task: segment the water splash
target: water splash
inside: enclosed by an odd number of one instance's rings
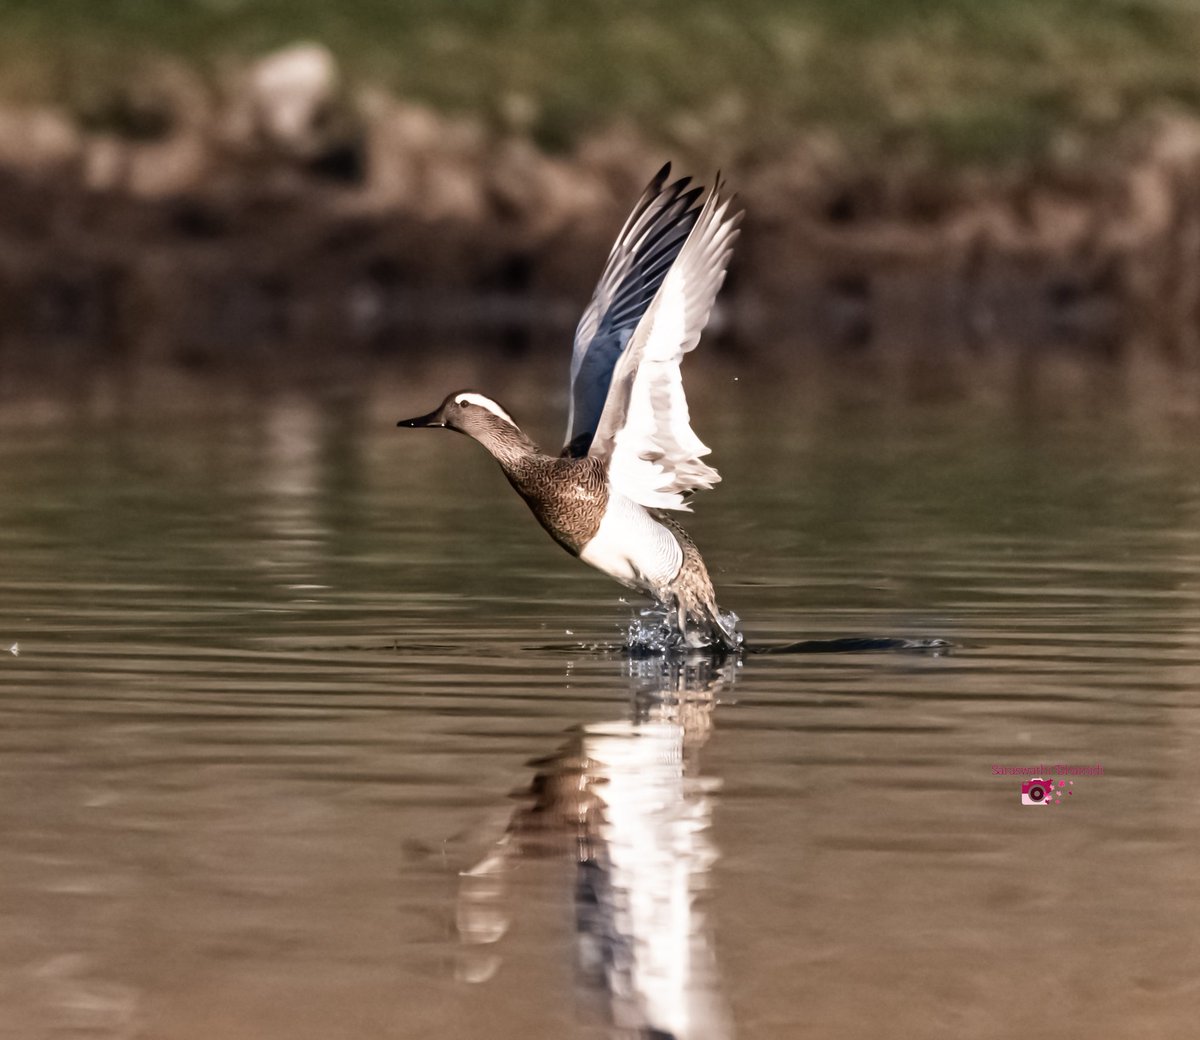
[[[690,624],[685,628],[680,626],[677,611],[667,604],[657,602],[639,611],[639,616],[632,620],[626,633],[625,650],[632,656],[656,656],[691,650],[710,650],[721,653],[737,652],[743,646],[744,636],[740,629],[740,619],[735,612],[721,612],[717,620],[704,624]]]

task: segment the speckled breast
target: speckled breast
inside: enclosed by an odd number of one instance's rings
[[[592,458],[571,459],[567,458],[552,459],[541,457],[518,472],[510,473],[509,478],[544,528],[557,542],[574,555],[579,555],[583,546],[593,538],[600,527],[608,505],[609,496],[602,466]]]

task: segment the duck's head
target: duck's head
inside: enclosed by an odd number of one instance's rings
[[[520,431],[510,415],[496,402],[482,394],[467,390],[450,394],[434,412],[398,422],[396,426],[415,428],[445,428],[457,431],[485,442],[493,437]]]

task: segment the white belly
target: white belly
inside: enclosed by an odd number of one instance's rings
[[[670,530],[658,522],[640,505],[616,493],[610,493],[608,505],[596,535],[579,552],[582,560],[626,585],[644,591],[656,593],[670,585],[680,570],[683,560],[682,548]]]

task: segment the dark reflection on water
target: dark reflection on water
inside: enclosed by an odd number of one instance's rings
[[[710,837],[713,798],[720,781],[701,772],[699,755],[712,730],[712,715],[718,696],[732,687],[739,660],[699,658],[629,662],[633,701],[623,717],[579,727],[554,754],[530,762],[536,773],[503,835],[481,861],[465,873],[459,900],[458,929],[469,954],[463,958],[460,977],[468,981],[489,981],[500,968],[503,956],[493,950],[511,925],[511,914],[503,908],[506,879],[525,857],[564,852],[575,864],[575,948],[581,986],[602,996],[601,1018],[632,1035],[712,1040],[733,1035],[728,1011],[721,997],[709,930],[700,901],[718,853]]]
[[[692,409],[726,481],[687,519],[752,647],[857,637],[949,640],[951,653],[760,653],[707,674],[669,672],[613,653],[634,607],[544,538],[489,459],[462,438],[402,439],[391,424],[448,386],[482,384],[552,444],[558,373],[482,372],[448,361],[446,369],[268,390],[221,378],[7,396],[0,403],[0,1037],[226,1038],[690,1036],[1015,1036],[1052,1029],[1065,1035],[1191,1037],[1200,1000],[1198,746],[1200,735],[1200,448],[1193,419],[1134,400],[898,405],[858,384],[830,396],[749,366],[711,372]],[[1103,764],[1052,809],[1021,806],[1018,777],[994,774],[993,765]]]

